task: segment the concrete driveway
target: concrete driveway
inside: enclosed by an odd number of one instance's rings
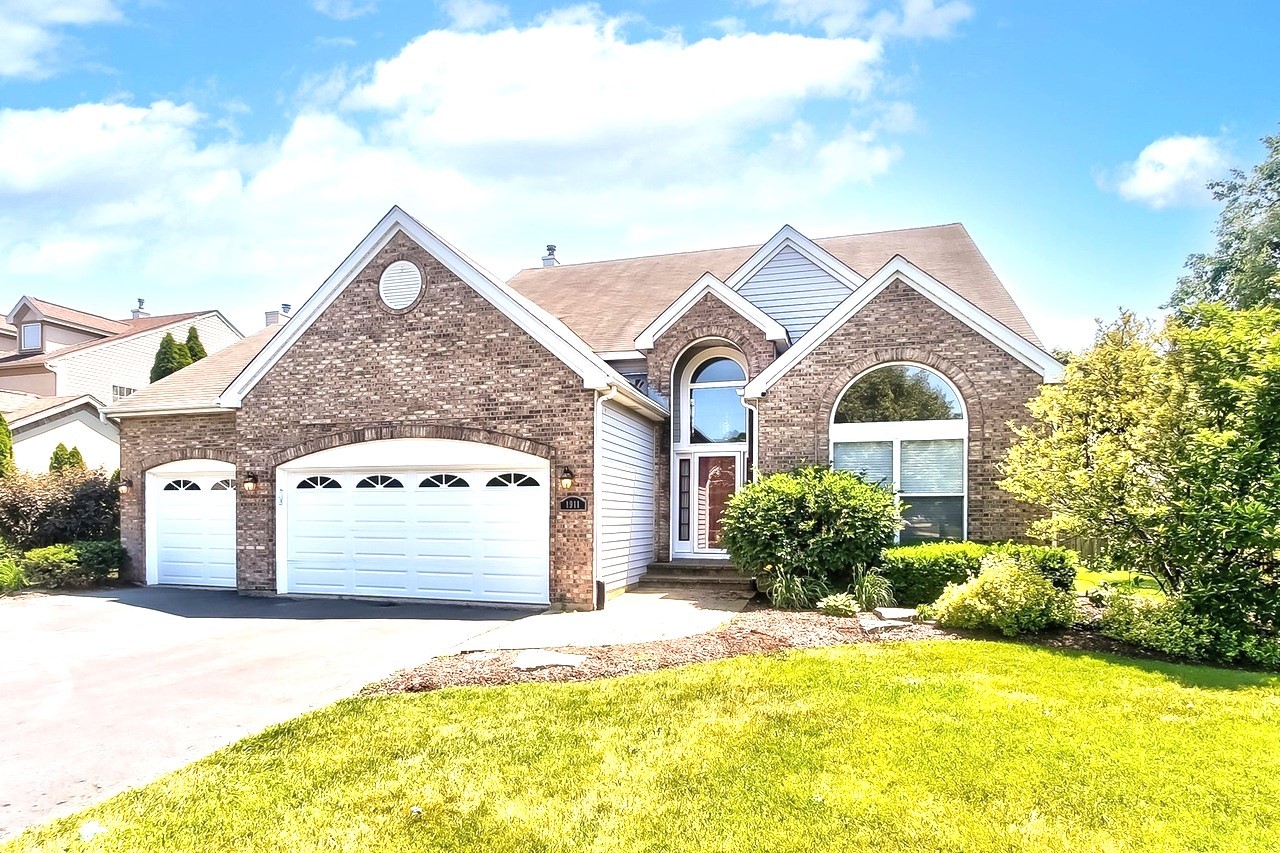
[[[370,681],[448,651],[529,611],[411,603],[388,605],[370,602],[241,597],[234,592],[159,588],[134,588],[79,594],[32,595],[0,599],[0,783],[0,837],[76,809],[177,768],[243,736],[351,694]]]

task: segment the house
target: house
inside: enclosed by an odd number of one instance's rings
[[[142,310],[142,301],[127,320],[113,320],[24,295],[0,324],[0,408],[14,433],[15,461],[21,470],[46,471],[52,451],[59,443],[79,448],[88,466],[113,470],[119,466],[117,427],[100,416],[102,403],[122,399],[150,382],[150,369],[161,338],[169,332],[182,341],[192,325],[197,329],[207,352],[214,353],[243,336],[217,310],[153,316]]]
[[[858,470],[902,494],[910,507],[902,541],[1022,537],[1031,511],[997,489],[998,466],[1028,399],[1061,371],[960,224],[813,240],[786,226],[763,245],[563,266],[550,246],[542,264],[503,282],[399,208],[393,208],[283,327],[253,336],[108,408],[119,425],[122,454],[122,536],[136,581],[235,587],[246,593],[347,595],[593,607],[639,579],[654,561],[722,559],[719,519],[726,499],[752,476],[810,463]]]

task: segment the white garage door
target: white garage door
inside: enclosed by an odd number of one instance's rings
[[[286,592],[495,602],[545,604],[549,599],[549,475],[545,465],[525,469],[509,466],[482,469],[439,466],[366,470],[301,470],[279,478],[287,538]]]
[[[201,472],[181,469],[165,471],[154,470],[147,475],[147,574],[149,583],[226,587],[235,588],[235,485],[233,469],[227,465],[224,471]]]

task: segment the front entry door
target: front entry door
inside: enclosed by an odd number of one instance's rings
[[[693,550],[699,553],[718,553],[723,551],[721,540],[723,512],[729,499],[736,491],[740,482],[740,455],[736,453],[698,455],[694,456],[695,478],[693,500],[695,515]]]

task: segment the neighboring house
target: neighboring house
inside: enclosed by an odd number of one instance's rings
[[[49,455],[58,443],[79,447],[89,465],[114,470],[119,464],[115,425],[103,422],[98,428],[87,423],[94,417],[102,421],[99,410],[104,403],[119,400],[147,385],[155,353],[166,332],[184,341],[190,327],[195,326],[208,353],[214,353],[243,336],[217,310],[155,316],[136,308],[129,319],[113,320],[24,295],[0,325],[0,390],[30,395],[35,402],[10,410],[0,408],[17,432],[12,418],[23,417],[28,434],[26,451],[18,454],[18,466],[33,471],[47,470]],[[46,443],[50,448],[41,461],[37,453]]]
[[[20,470],[35,472],[47,471],[52,454],[58,444],[79,448],[88,468],[102,468],[109,472],[114,471],[119,465],[118,430],[116,425],[101,416],[99,402],[90,395],[42,397],[27,393],[0,390],[0,414],[4,415],[12,433],[15,466]]]
[[[561,267],[550,247],[542,265],[503,283],[400,209],[395,207],[279,331],[255,335],[108,408],[121,427],[123,536],[137,581],[236,587],[245,592],[399,597],[591,607],[636,581],[654,561],[722,559],[719,520],[726,499],[754,476],[810,463],[857,470],[899,492],[911,506],[903,541],[1024,537],[1031,511],[997,489],[998,463],[1013,439],[1008,422],[1025,416],[1024,404],[1060,371],[961,225],[812,240],[787,227],[763,245]]]

